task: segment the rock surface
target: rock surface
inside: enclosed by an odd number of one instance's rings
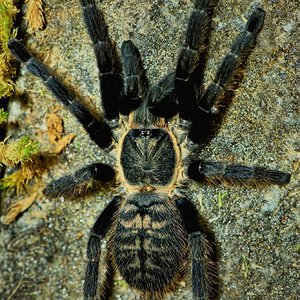
[[[299,225],[299,185],[300,151],[299,138],[300,127],[299,92],[299,25],[299,1],[278,1],[220,0],[215,13],[206,82],[212,79],[221,60],[246,21],[252,8],[258,6],[263,7],[267,13],[264,27],[249,61],[244,80],[239,89],[220,132],[203,154],[205,158],[236,162],[248,165],[260,165],[293,173],[291,183],[283,187],[271,186],[259,189],[240,187],[194,187],[193,192],[194,201],[215,234],[220,251],[219,274],[221,281],[220,300],[242,299],[297,300],[300,294],[299,256],[300,252]],[[71,200],[48,200],[44,198],[29,209],[15,222],[8,226],[0,225],[0,299],[10,299],[81,299],[86,259],[85,252],[89,230],[95,219],[112,198],[114,192],[102,189],[94,194]],[[119,47],[123,40],[132,39],[140,50],[149,79],[154,83],[175,66],[178,53],[193,4],[191,0],[155,0],[135,1],[106,0],[97,2],[105,15],[111,36]],[[44,30],[28,36],[26,46],[51,68],[90,107],[96,111],[100,110],[98,75],[92,46],[83,23],[79,1],[44,0],[46,26]],[[41,82],[22,66],[17,83],[19,98],[11,101],[21,101],[22,114],[18,113],[18,128],[10,132],[15,138],[25,135],[44,139],[45,117],[57,103]],[[94,145],[66,109],[62,108],[59,113],[63,118],[66,133],[72,132],[78,135],[73,142],[57,160],[42,180],[46,183],[93,161],[110,162],[114,159]],[[115,278],[115,291],[113,299],[141,299],[129,289],[121,276]],[[170,295],[168,299],[191,299],[189,281],[182,283],[174,295]],[[23,195],[10,194],[1,204],[3,214],[8,206]],[[218,206],[218,195],[224,195],[222,207]],[[18,243],[9,244],[16,237]]]

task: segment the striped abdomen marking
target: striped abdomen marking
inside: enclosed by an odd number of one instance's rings
[[[115,222],[113,229],[114,230],[112,244],[112,257],[115,265],[119,270],[121,274],[129,285],[145,293],[149,293],[158,294],[162,293],[171,287],[174,280],[184,271],[187,256],[187,235],[179,213],[176,208],[165,195],[152,193],[140,193],[134,195],[120,210]]]

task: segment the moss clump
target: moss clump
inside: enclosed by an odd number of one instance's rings
[[[15,70],[11,67],[10,62],[12,57],[7,45],[9,39],[15,37],[16,37],[17,30],[15,28],[13,31],[13,22],[18,11],[14,4],[12,0],[1,0],[0,3],[0,98],[9,96],[13,92],[14,84],[11,78],[14,74]]]
[[[24,163],[29,160],[31,160],[31,157],[38,154],[39,150],[39,146],[37,141],[33,141],[28,137],[26,136],[10,144],[5,144],[5,142],[0,142],[0,164],[3,164],[7,166],[13,166],[19,163]]]
[[[2,179],[0,181],[0,189],[5,190],[15,190],[18,192],[24,189],[30,180],[40,177],[45,170],[45,167],[40,157],[39,156],[35,156],[30,160],[29,160],[21,165],[20,169],[19,169],[11,174],[6,176]]]
[[[4,111],[4,109],[0,109],[0,125],[7,122],[8,116],[8,112]]]
[[[27,184],[29,180],[40,175],[40,160],[38,157],[39,149],[39,145],[37,141],[33,141],[28,137],[26,136],[12,143],[8,144],[4,142],[0,142],[0,164],[7,166],[12,167],[16,165],[21,164],[21,168],[10,175],[7,176],[0,180],[0,189],[15,189],[19,190]]]

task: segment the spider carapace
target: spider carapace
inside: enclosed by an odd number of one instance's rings
[[[166,130],[158,128],[143,128],[141,129],[130,129],[123,140],[122,151],[120,159],[126,181],[133,185],[157,185],[164,186],[168,184],[174,176],[176,163],[177,159],[173,142],[169,134]]]
[[[263,26],[265,12],[257,7],[250,15],[244,29],[238,36],[217,70],[214,80],[204,89],[204,77],[213,12],[217,0],[195,0],[195,6],[188,23],[185,40],[180,51],[176,67],[151,86],[146,77],[139,51],[130,40],[122,43],[120,60],[114,43],[110,40],[103,14],[97,8],[94,0],[81,0],[84,19],[93,44],[99,70],[103,113],[103,118],[96,118],[61,82],[16,39],[10,39],[8,46],[15,57],[26,64],[29,71],[43,80],[45,84],[57,98],[77,119],[95,143],[102,149],[109,148],[115,156],[116,163],[112,166],[98,162],[84,166],[74,173],[50,182],[43,191],[48,198],[76,196],[80,195],[95,182],[114,182],[120,185],[115,196],[97,218],[91,230],[87,247],[87,264],[83,292],[85,299],[106,299],[112,287],[111,278],[118,270],[129,285],[147,299],[161,298],[176,287],[182,278],[189,273],[194,300],[204,300],[211,296],[213,276],[208,235],[195,207],[190,200],[190,185],[192,181],[211,184],[223,183],[249,185],[276,184],[281,185],[289,182],[290,174],[258,166],[252,167],[202,159],[200,154],[217,133],[224,115],[242,78],[242,70]],[[101,242],[106,236],[109,240],[108,248],[107,273],[98,271],[103,268],[101,257]],[[99,278],[104,275],[108,280]]]

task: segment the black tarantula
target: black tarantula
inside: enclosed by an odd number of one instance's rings
[[[162,298],[164,294],[174,289],[177,283],[191,270],[193,299],[208,299],[210,290],[209,252],[203,225],[194,206],[189,199],[187,185],[189,179],[206,183],[236,183],[248,185],[267,184],[287,184],[291,175],[276,170],[203,160],[199,156],[199,151],[214,137],[221,122],[221,116],[242,78],[241,71],[263,25],[265,12],[257,7],[250,16],[244,30],[238,36],[222,62],[212,83],[204,90],[203,81],[213,10],[217,0],[195,0],[195,7],[190,17],[184,44],[180,52],[176,69],[165,76],[155,86],[149,87],[138,50],[130,40],[122,43],[120,61],[113,43],[110,39],[103,15],[97,8],[94,0],[81,0],[85,23],[93,43],[98,65],[104,118],[96,119],[83,104],[74,98],[64,85],[16,39],[9,40],[9,48],[15,57],[26,64],[29,71],[42,79],[51,92],[70,110],[98,146],[103,149],[111,146],[116,156],[116,168],[100,163],[96,163],[83,167],[73,175],[54,180],[45,188],[44,193],[47,197],[69,196],[80,193],[93,182],[108,182],[114,179],[121,187],[113,199],[96,220],[89,237],[87,249],[88,262],[85,276],[84,295],[86,299],[98,298],[99,266],[101,251],[101,240],[107,235],[109,240],[108,247],[108,263],[113,271],[118,270],[131,288],[138,290],[146,299]]]

